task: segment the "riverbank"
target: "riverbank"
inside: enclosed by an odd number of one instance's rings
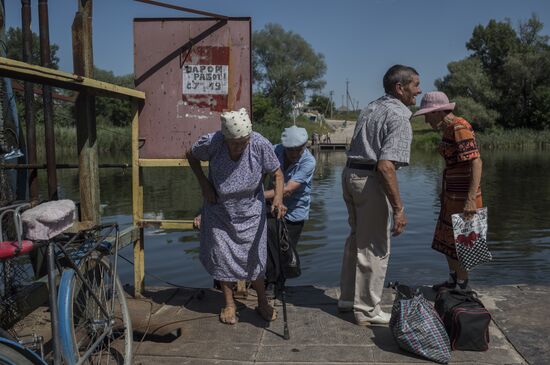
[[[512,130],[496,130],[476,133],[477,140],[481,148],[490,150],[499,149],[505,150],[516,149],[545,149],[550,148],[550,130],[541,131],[526,129],[516,129]],[[121,153],[131,155],[131,128],[99,125],[97,129],[98,148],[100,152]],[[332,143],[349,143],[353,134],[353,129],[356,121],[328,120],[322,124],[299,120],[296,125],[306,128],[310,136],[314,131],[321,135],[330,134]],[[76,129],[71,127],[63,127],[57,126],[55,132],[57,161],[66,161],[65,155],[76,154]],[[413,120],[413,141],[412,148],[427,150],[433,150],[440,140],[440,135],[428,127],[423,121]],[[267,135],[273,143],[277,143],[281,132],[278,128],[274,129],[267,126],[259,126],[254,129]],[[37,128],[37,141],[44,141],[43,128]],[[44,156],[44,143],[37,143],[39,156]]]
[[[486,150],[537,149],[545,149],[550,148],[550,130],[536,130],[519,128],[507,130],[501,129],[490,130],[481,132],[476,132],[476,137],[479,147]],[[414,118],[411,122],[413,129],[413,140],[412,147],[425,150],[433,150],[439,142],[441,138],[440,133],[434,131],[420,118]]]

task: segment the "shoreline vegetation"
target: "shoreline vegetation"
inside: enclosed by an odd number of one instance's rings
[[[544,150],[550,148],[550,130],[538,130],[523,128],[508,129],[498,128],[495,128],[482,131],[475,131],[477,143],[481,149],[490,150]],[[413,138],[412,149],[433,150],[437,145],[441,138],[440,134],[432,129],[424,123],[423,118],[414,118],[411,122],[413,129]]]
[[[511,130],[497,129],[482,131],[476,131],[476,137],[480,148],[488,150],[545,150],[550,148],[550,130],[535,130],[520,128]],[[98,126],[97,133],[99,155],[112,154],[131,157],[131,127]],[[67,126],[57,126],[55,130],[57,162],[64,162],[77,158],[76,135],[76,128]],[[420,120],[412,120],[413,138],[412,149],[434,150],[440,140],[440,134],[432,130]],[[321,134],[329,132],[329,128],[323,124],[319,125],[306,121],[302,118],[298,118],[296,124],[307,129],[310,136],[314,130]],[[258,126],[255,130],[262,134],[273,143],[277,143],[282,129],[276,128],[266,128]],[[45,156],[44,144],[39,142],[44,140],[44,132],[40,125],[37,129],[37,144],[39,161]]]
[[[468,120],[474,128],[480,148],[487,150],[545,150],[550,148],[550,37],[542,33],[544,25],[534,13],[531,18],[514,27],[509,20],[499,21],[492,19],[485,25],[476,25],[466,45],[469,54],[466,58],[448,63],[448,74],[435,81],[436,89],[444,92],[457,103],[456,114]],[[300,111],[321,114],[336,111],[333,120],[356,120],[359,108],[352,105],[352,109],[338,110],[332,98],[319,94],[326,85],[324,78],[327,68],[323,55],[315,51],[309,43],[299,35],[271,23],[252,34],[254,46],[252,50],[254,92],[252,96],[253,128],[273,143],[278,143],[283,129],[293,124],[291,115]],[[99,155],[131,155],[131,108],[129,102],[99,97],[96,100],[97,134]],[[57,103],[54,111],[57,156],[59,162],[76,156],[76,132],[74,128],[74,106],[69,103]],[[413,149],[434,150],[440,139],[439,133],[431,130],[420,117],[411,121],[413,128]],[[98,80],[133,88],[133,75],[116,76],[110,71],[94,68],[94,75]],[[8,57],[18,60],[22,52],[21,29],[11,28],[7,31]],[[333,131],[323,122],[311,122],[304,116],[298,116],[295,124],[306,128],[310,136],[314,131],[322,135]],[[44,141],[41,97],[35,100],[38,141]],[[39,36],[33,33],[33,63],[39,64]],[[51,45],[52,67],[58,68],[57,45]],[[20,121],[24,120],[22,97],[17,100]],[[44,143],[38,143],[40,160],[44,160]]]

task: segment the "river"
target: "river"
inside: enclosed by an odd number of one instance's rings
[[[550,284],[550,155],[542,151],[486,151],[482,153],[483,163],[482,189],[484,202],[489,212],[488,244],[494,258],[491,262],[472,269],[471,278],[473,285],[511,284],[524,283]],[[439,206],[438,195],[444,161],[436,154],[413,150],[411,165],[398,171],[401,192],[409,222],[405,232],[393,240],[387,278],[412,285],[428,284],[445,279],[447,270],[444,256],[430,248]],[[301,277],[288,281],[290,285],[313,284],[328,286],[338,286],[343,246],[349,230],[346,207],[342,199],[340,178],[345,161],[344,152],[322,152],[317,156],[318,162],[314,178],[310,219],[305,226],[299,246],[303,272]],[[212,281],[198,260],[198,232],[145,230],[145,255],[146,285],[164,285],[168,282],[184,286],[209,287]],[[147,216],[170,219],[192,218],[201,205],[200,191],[189,169],[177,168],[149,168],[144,171],[145,193],[145,209]],[[118,169],[101,169],[100,183],[103,221],[108,222],[117,221],[123,228],[131,225],[131,172]],[[76,170],[61,170],[58,176],[61,197],[78,199],[78,179]],[[120,271],[123,282],[131,284],[133,272],[130,264],[120,259]],[[45,172],[41,172],[38,177],[43,195],[46,187]],[[132,251],[129,246],[121,252],[124,257],[132,260]],[[115,156],[102,159],[106,162],[127,162]]]

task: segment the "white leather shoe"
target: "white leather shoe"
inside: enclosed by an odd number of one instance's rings
[[[372,317],[368,317],[362,314],[357,314],[356,312],[355,319],[357,324],[360,325],[365,326],[371,324],[387,324],[390,322],[391,314],[381,311],[376,316]]]

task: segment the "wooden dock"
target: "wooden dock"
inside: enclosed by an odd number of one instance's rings
[[[289,286],[287,302],[290,334],[290,340],[283,340],[283,323],[280,302],[275,302],[280,317],[270,324],[261,319],[254,310],[256,299],[253,292],[249,292],[248,298],[237,300],[239,321],[234,327],[220,323],[218,317],[223,301],[222,293],[213,289],[146,287],[144,299],[130,299],[134,331],[135,365],[156,364],[382,364],[424,364],[428,361],[399,349],[393,339],[388,325],[363,327],[354,324],[352,313],[338,313],[337,306],[338,289],[313,286]],[[550,346],[547,340],[550,335],[550,317],[547,304],[550,300],[550,288],[542,286],[508,285],[475,288],[493,317],[490,327],[490,349],[485,352],[453,351],[451,364],[546,364],[550,355]],[[45,308],[41,308],[18,326],[21,332],[34,330],[48,338],[49,314]],[[385,311],[390,311],[394,296],[390,289],[385,289],[382,306]],[[422,292],[432,301],[435,294],[429,287],[423,287]]]

